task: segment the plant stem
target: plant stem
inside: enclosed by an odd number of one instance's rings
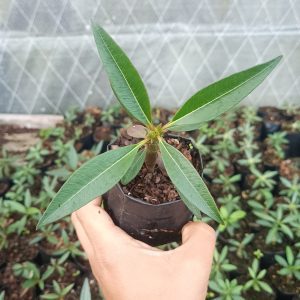
[[[158,144],[155,140],[155,142],[151,142],[146,145],[146,151],[145,164],[147,168],[150,172],[154,172],[153,171],[157,161],[159,146],[158,148]]]

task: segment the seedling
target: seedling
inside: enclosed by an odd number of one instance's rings
[[[36,286],[38,286],[42,291],[44,288],[45,284],[45,280],[51,276],[52,272],[48,267],[45,272],[41,273],[37,266],[34,263],[27,261],[26,262],[14,264],[13,267],[13,271],[16,276],[20,276],[24,278],[24,280],[22,284],[22,287],[27,290]]]
[[[211,275],[211,278],[214,279],[222,278],[223,276],[226,272],[230,272],[236,270],[237,268],[236,266],[230,263],[227,257],[228,253],[228,247],[226,246],[222,248],[221,252],[220,252],[216,249],[215,249],[213,257],[213,263]]]
[[[38,219],[40,214],[40,210],[38,208],[34,207],[33,208],[34,203],[29,190],[27,190],[25,194],[24,204],[22,204],[22,202],[7,200],[4,201],[4,205],[9,208],[12,212],[14,212],[18,213],[21,217],[20,219],[9,225],[9,226],[8,230],[11,232],[15,232],[20,235],[21,234],[25,231],[26,231],[26,224],[29,219]]]
[[[274,149],[276,153],[279,158],[283,159],[285,155],[284,150],[284,145],[288,144],[288,140],[286,138],[286,133],[284,132],[276,132],[272,134],[270,134],[268,135],[267,140],[266,139],[268,145]]]
[[[247,149],[246,151],[245,149],[245,158],[241,159],[237,161],[241,166],[245,166],[251,170],[254,168],[256,168],[256,166],[262,162],[261,153],[256,153],[258,154],[254,155],[253,152]]]
[[[268,233],[266,237],[266,244],[274,243],[273,244],[277,243],[281,243],[284,236],[288,237],[292,240],[294,238],[294,234],[291,228],[296,228],[297,226],[296,219],[297,221],[298,216],[292,215],[284,215],[282,207],[279,205],[275,211],[271,211],[271,210],[266,213],[264,212],[254,211],[254,213],[258,218],[257,223],[264,227],[268,228]]]
[[[296,198],[300,197],[300,181],[298,177],[296,176],[294,176],[292,180],[289,180],[283,177],[280,178],[281,182],[282,183],[284,187],[281,192],[280,194],[285,196],[291,199],[295,197]]]
[[[16,172],[13,174],[12,178],[17,181],[20,181],[20,185],[21,184],[33,185],[34,184],[36,175],[37,175],[41,172],[39,170],[35,168],[34,164],[31,162],[29,163],[28,163],[18,167]]]
[[[16,166],[15,167],[15,163],[17,159],[16,157],[9,155],[8,151],[3,147],[2,152],[2,154],[0,158],[0,178],[8,177],[11,175],[12,171]]]
[[[41,296],[41,299],[50,300],[61,300],[65,299],[65,297],[72,289],[74,285],[75,284],[71,284],[65,287],[61,287],[59,283],[58,282],[54,280],[52,283],[53,288],[53,292],[49,293],[47,293]]]
[[[264,291],[270,294],[274,293],[273,292],[272,289],[269,284],[264,281],[263,280],[267,272],[265,269],[261,270],[259,270],[259,260],[255,258],[252,263],[252,267],[248,267],[248,274],[250,278],[250,280],[246,282],[243,289],[247,291],[247,290],[252,289],[257,292]]]
[[[218,202],[223,205],[226,209],[226,210],[231,212],[235,210],[240,210],[240,200],[241,202],[240,196],[233,196],[232,194],[228,194],[222,197],[218,198]]]
[[[271,189],[275,186],[276,182],[273,178],[273,177],[277,175],[277,171],[267,171],[263,172],[263,173],[258,170],[254,168],[252,168],[251,171],[255,176],[256,178],[254,183],[253,186],[254,189],[259,188],[267,188]]]
[[[29,161],[33,163],[33,164],[37,164],[42,162],[43,161],[43,157],[49,154],[49,151],[46,149],[42,147],[42,143],[40,142],[34,146],[30,147],[29,151],[26,157],[27,161]]]
[[[258,116],[255,108],[250,106],[244,106],[242,112],[242,118],[248,123],[252,124],[261,121],[261,117]]]
[[[300,255],[296,256],[294,254],[291,248],[292,247],[286,246],[286,256],[285,258],[279,255],[275,255],[275,259],[277,263],[281,266],[281,268],[278,272],[279,275],[285,276],[289,278],[289,279],[293,279],[293,277],[298,280],[300,280]]]
[[[221,216],[224,222],[222,223],[224,224],[219,224],[217,231],[219,232],[223,232],[226,231],[231,237],[234,233],[235,229],[238,229],[239,227],[239,221],[245,217],[246,216],[246,212],[242,210],[230,211],[228,211],[223,205],[220,209]]]
[[[270,61],[230,76],[212,84],[193,95],[176,113],[169,123],[154,125],[152,121],[150,102],[146,89],[137,71],[126,55],[111,37],[99,25],[92,25],[93,31],[98,51],[108,76],[113,91],[120,103],[139,124],[127,129],[127,133],[136,138],[142,139],[138,143],[114,149],[92,159],[75,171],[53,199],[40,221],[39,226],[55,221],[78,209],[96,197],[105,193],[118,183],[126,175],[127,181],[136,177],[144,162],[150,173],[155,168],[159,151],[167,173],[185,204],[196,216],[200,216],[200,211],[206,214],[218,222],[222,222],[220,214],[214,201],[202,179],[190,162],[179,150],[168,144],[164,137],[168,131],[182,132],[198,129],[203,123],[214,119],[235,106],[263,81],[271,72],[280,61],[281,56]]]
[[[64,229],[63,228],[61,235],[61,241],[58,245],[58,247],[59,249],[53,252],[53,255],[58,256],[65,255],[68,257],[70,256],[74,258],[74,257],[79,256],[84,256],[85,254],[80,249],[80,242],[78,241],[75,242],[71,241],[68,235]]]
[[[233,239],[229,239],[229,241],[228,241],[230,245],[229,249],[230,251],[234,251],[239,258],[248,258],[249,256],[247,251],[246,250],[247,245],[249,245],[252,241],[254,237],[254,234],[252,233],[250,234],[246,234],[242,240],[240,241]]]
[[[243,287],[242,285],[239,285],[237,280],[235,279],[232,280],[219,278],[214,281],[209,282],[209,287],[212,291],[217,292],[219,296],[213,299],[220,300],[229,300],[233,299],[238,300],[242,300],[244,299],[241,295]]]
[[[220,174],[219,178],[215,178],[212,183],[216,183],[222,185],[222,188],[224,192],[236,192],[237,188],[235,184],[241,180],[241,176],[240,174],[236,174],[232,176],[229,176],[225,174]]]

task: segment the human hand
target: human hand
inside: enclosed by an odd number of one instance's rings
[[[95,200],[73,213],[72,218],[78,237],[88,257],[93,273],[101,288],[106,300],[134,300],[138,299],[149,300],[182,299],[186,300],[205,299],[211,267],[215,240],[215,231],[205,223],[190,222],[183,227],[182,234],[182,245],[173,250],[165,251],[152,247],[140,241],[134,239],[114,224],[111,218],[100,206],[100,198]]]

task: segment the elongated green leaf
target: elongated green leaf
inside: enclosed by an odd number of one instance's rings
[[[201,213],[200,209],[187,200],[179,191],[177,191],[180,197],[190,211],[199,219],[201,219]]]
[[[186,131],[198,129],[201,123],[211,120],[235,106],[260,84],[271,72],[279,62],[283,56],[279,56],[271,61],[264,63],[230,76],[212,84],[201,90],[188,99],[175,115],[172,120],[169,129],[173,131]]]
[[[194,210],[194,206],[195,207],[212,218],[218,222],[222,223],[222,219],[216,205],[205,184],[198,173],[192,165],[184,155],[179,151],[175,148],[164,141],[160,141],[159,145],[162,158],[164,164],[167,172],[170,178],[174,184],[179,193],[183,196],[182,200],[184,201],[189,209]],[[195,214],[198,213],[196,209]]]
[[[139,151],[134,159],[134,161],[121,180],[121,183],[124,185],[128,184],[129,182],[135,178],[141,169],[145,160],[146,155],[146,151],[144,150],[140,150],[142,151]]]
[[[39,222],[38,227],[55,221],[75,211],[89,202],[98,196],[102,195],[115,185],[124,175],[132,163],[140,145],[130,145],[128,146],[109,151],[90,160],[73,173],[70,177],[58,192],[46,210]]]
[[[92,25],[94,37],[101,60],[107,73],[113,90],[117,98],[130,114],[138,120],[146,125],[151,123],[151,111],[149,99],[146,89],[137,71],[121,48],[116,43],[101,26],[94,24]]]
[[[81,291],[80,296],[80,300],[90,300],[92,299],[91,296],[90,286],[89,285],[88,278],[85,278]]]

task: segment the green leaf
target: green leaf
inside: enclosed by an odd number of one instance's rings
[[[178,191],[178,193],[181,199],[185,204],[188,209],[200,220],[201,220],[201,213],[200,209],[197,209],[199,208],[195,206],[190,202]]]
[[[137,152],[141,144],[131,145],[113,150],[107,152],[92,159],[87,162],[74,172],[58,192],[44,213],[38,224],[38,228],[44,225],[55,221],[77,210],[98,196],[102,195],[115,185],[124,175],[132,163]]]
[[[197,208],[218,222],[222,223],[222,219],[215,203],[206,186],[198,173],[192,165],[184,155],[179,151],[164,141],[160,141],[159,144],[160,151],[162,155],[162,159],[165,166],[167,172],[170,178],[174,184],[179,193],[183,196],[182,200],[187,202],[187,207],[190,209]],[[199,212],[196,211],[195,214]]]
[[[144,150],[142,150],[137,153],[133,163],[132,164],[129,168],[126,173],[121,180],[121,183],[124,185],[128,184],[129,182],[135,178],[141,169],[145,160],[146,155],[146,151]]]
[[[273,291],[271,287],[265,282],[259,281],[258,283],[263,290],[270,294],[273,294]]]
[[[131,115],[144,124],[151,124],[151,111],[149,98],[145,87],[137,71],[121,48],[117,44],[101,26],[92,23],[92,26],[94,37],[101,60],[107,73],[113,90],[118,100],[126,109]]]
[[[256,66],[230,76],[214,83],[199,91],[190,98],[185,103],[178,111],[173,118],[168,129],[174,131],[187,131],[197,129],[202,123],[213,119],[232,108],[236,105],[256,88],[271,72],[279,62],[283,56],[280,56],[270,61]]]
[[[81,291],[80,296],[80,300],[91,300],[91,295],[89,283],[87,278],[85,278]]]

